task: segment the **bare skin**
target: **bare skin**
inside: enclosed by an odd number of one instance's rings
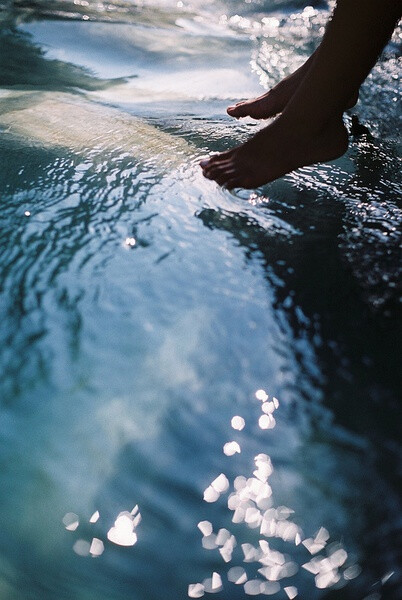
[[[200,162],[205,176],[230,189],[234,187],[254,188],[269,182],[301,166],[334,159],[342,155],[347,149],[347,133],[342,120],[343,113],[353,99],[387,41],[401,13],[401,0],[339,0],[318,51],[297,72],[276,86],[278,90],[269,92],[240,111],[246,110],[256,115],[270,116],[282,111],[277,119],[244,144],[226,152]]]
[[[313,61],[319,52],[319,47],[310,58],[300,67],[293,73],[282,80],[275,86],[267,92],[255,98],[239,102],[227,108],[227,112],[231,117],[240,118],[249,116],[255,119],[267,119],[275,116],[283,111],[288,103],[291,99],[307,73]],[[358,102],[358,91],[356,91],[345,106],[345,110],[352,108]]]
[[[219,185],[223,185],[229,189],[240,187],[251,189],[272,181],[300,167],[337,158],[346,151],[348,144],[348,133],[340,117],[327,123],[325,127],[311,135],[295,129],[289,129],[285,120],[279,118],[244,144],[227,152],[213,156],[203,167],[205,177],[216,181]],[[285,139],[287,144],[286,156],[278,150],[278,145],[282,145]],[[269,161],[266,160],[266,155],[270,157]]]
[[[235,105],[227,107],[228,115],[238,118],[249,116],[255,119],[266,119],[274,116],[282,112],[304,78],[317,54],[318,48],[311,57],[300,67],[293,73],[279,82],[276,86],[262,95],[252,99],[239,102]]]

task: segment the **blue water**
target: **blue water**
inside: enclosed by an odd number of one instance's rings
[[[370,133],[352,137],[349,152],[336,162],[302,169],[257,191],[230,193],[203,179],[198,166],[199,158],[247,139],[260,125],[249,119],[233,122],[224,112],[229,102],[259,93],[299,66],[317,44],[329,14],[327,5],[282,1],[258,2],[47,2],[3,4],[0,14],[0,337],[0,600],[185,600],[190,584],[208,585],[214,571],[223,580],[216,599],[242,599],[259,590],[282,600],[296,594],[303,599],[400,599],[400,500],[398,484],[400,457],[400,249],[401,203],[397,132],[400,121],[398,29],[366,84],[353,111]],[[257,507],[271,533],[254,524],[255,511],[237,519],[227,503],[237,476],[256,479],[254,456],[268,454],[274,468]],[[237,545],[226,563],[213,537],[206,541],[197,525],[204,520],[235,535]],[[109,534],[119,514],[137,505],[142,519],[118,535]],[[231,486],[213,502],[204,501],[204,491],[223,472]],[[278,400],[266,430],[257,389]],[[244,567],[249,583],[235,584],[227,579],[230,567]],[[241,544],[251,544],[261,552],[247,563]],[[222,447],[235,440],[242,452],[227,457]],[[280,564],[270,583],[258,569]],[[235,414],[246,420],[241,432],[230,427]],[[261,540],[280,553],[272,564]],[[249,491],[244,509],[257,506]],[[96,510],[100,519],[88,522]]]

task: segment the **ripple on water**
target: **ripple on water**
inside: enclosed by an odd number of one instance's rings
[[[160,598],[197,597],[220,590],[225,597],[276,593],[315,598],[357,579],[370,587],[375,579],[355,561],[368,547],[382,587],[392,583],[393,516],[395,511],[393,462],[395,441],[390,431],[397,426],[392,377],[392,354],[384,335],[377,337],[379,319],[396,299],[400,216],[394,139],[396,54],[391,45],[364,88],[358,111],[372,135],[353,139],[348,155],[335,164],[310,167],[258,191],[229,193],[203,180],[197,166],[198,153],[222,150],[247,138],[257,127],[249,121],[234,124],[224,115],[225,97],[247,95],[273,83],[299,65],[318,41],[329,10],[299,7],[299,3],[192,3],[190,7],[162,2],[134,3],[38,3],[24,14],[22,4],[14,3],[21,20],[50,16],[51,20],[1,32],[3,71],[8,89],[0,91],[2,223],[0,234],[1,294],[0,308],[2,417],[0,421],[2,470],[0,590],[8,597],[87,597],[90,593],[107,598]],[[116,74],[105,58],[113,46],[116,64],[124,57],[131,70]],[[259,381],[269,381],[282,403],[261,389],[250,398]],[[365,319],[364,301],[379,310]],[[102,68],[109,69],[112,80],[101,80]],[[122,82],[115,75],[142,75]],[[256,9],[276,9],[278,13],[258,14]],[[331,540],[345,534],[345,547]],[[385,132],[389,139],[379,142],[377,132]],[[89,51],[103,42],[98,56]]]

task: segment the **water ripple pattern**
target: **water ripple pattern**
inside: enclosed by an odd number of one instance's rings
[[[220,600],[243,600],[253,595],[287,599],[400,600],[401,592],[398,527],[401,510],[398,475],[400,461],[401,283],[400,270],[401,190],[398,130],[400,104],[397,86],[400,34],[399,27],[361,91],[359,103],[345,118],[351,134],[349,151],[336,162],[303,168],[259,190],[227,192],[201,177],[199,159],[244,141],[264,125],[249,118],[235,122],[226,113],[226,105],[260,93],[299,66],[318,43],[333,3],[294,0],[112,0],[106,3],[89,0],[0,0],[0,598],[4,600],[184,600],[214,593]]]

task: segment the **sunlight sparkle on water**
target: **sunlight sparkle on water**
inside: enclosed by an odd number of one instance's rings
[[[241,431],[245,426],[245,421],[243,417],[235,415],[231,420],[231,425],[233,429]]]
[[[204,536],[208,536],[212,534],[213,530],[213,528],[212,524],[208,521],[200,521],[197,526],[201,532]]]
[[[330,572],[319,573],[315,578],[316,588],[323,589],[331,586],[338,582],[341,576],[335,571],[328,571]]]
[[[245,543],[241,545],[244,557],[244,562],[257,562],[261,554],[259,550],[255,548],[252,544],[248,543]]]
[[[217,590],[222,588],[222,581],[221,577],[218,572],[213,572],[212,577],[212,588],[213,590]]]
[[[204,501],[210,503],[216,502],[219,498],[220,497],[220,493],[215,490],[212,486],[207,486],[209,487],[205,489],[203,497]]]
[[[381,577],[381,582],[384,586],[384,583],[387,583],[388,580],[394,575],[395,571],[389,571],[389,573],[384,573],[386,574]]]
[[[206,536],[203,536],[202,541],[202,545],[205,550],[213,550],[217,548],[218,548],[218,546],[216,542],[216,534],[212,533]]]
[[[225,474],[221,473],[216,479],[212,481],[211,486],[215,490],[220,493],[223,493],[227,491],[229,487],[229,483],[228,479]]]
[[[92,515],[89,520],[90,523],[96,523],[99,519],[100,516],[99,511],[95,511]]]
[[[352,580],[359,576],[362,570],[360,566],[356,564],[345,569],[344,574],[345,581],[346,580]]]
[[[93,537],[89,550],[89,552],[93,557],[97,557],[101,555],[104,551],[104,545],[103,541],[98,538]]]
[[[254,580],[247,581],[244,585],[244,590],[246,594],[251,595],[259,595],[261,592],[261,585],[263,581],[256,579],[252,579]]]
[[[275,407],[274,402],[270,402],[266,401],[268,402],[264,402],[261,407],[262,411],[267,414],[273,413],[275,411]]]
[[[326,543],[329,539],[330,536],[328,531],[326,528],[322,527],[321,527],[315,536],[314,541],[317,543]]]
[[[275,582],[263,582],[260,587],[260,590],[262,594],[269,595],[273,595],[277,594],[280,590],[280,586],[279,583]]]
[[[218,546],[222,546],[230,539],[231,535],[231,534],[227,529],[223,528],[221,528],[218,532],[216,540],[216,542]]]
[[[220,546],[219,551],[222,557],[225,562],[230,562],[232,558],[233,551],[237,544],[235,536],[231,534],[228,530],[223,528],[224,529],[220,529],[216,537],[217,546]]]
[[[334,568],[337,567],[341,567],[346,561],[348,557],[348,555],[346,551],[342,548],[341,548],[330,554],[329,559],[331,564]]]
[[[73,549],[76,554],[80,556],[88,556],[90,551],[90,548],[91,544],[87,541],[82,539],[78,539],[73,545]]]
[[[313,537],[305,538],[299,525],[292,521],[295,511],[287,506],[273,507],[272,489],[268,481],[273,472],[273,468],[270,456],[264,453],[255,455],[253,476],[248,478],[243,475],[236,476],[233,481],[234,491],[228,495],[227,508],[233,512],[232,523],[241,524],[257,531],[258,546],[254,545],[248,541],[240,544],[244,556],[243,563],[259,563],[258,573],[263,576],[263,580],[255,578],[249,580],[243,567],[235,566],[228,570],[228,582],[244,585],[244,590],[247,595],[275,595],[281,588],[279,583],[280,579],[293,577],[299,571],[299,565],[287,555],[272,548],[266,539],[258,539],[259,537],[277,539],[298,546],[302,543],[310,554],[316,554],[327,546],[330,536],[326,527],[320,527]],[[339,572],[349,556],[340,543],[331,543],[327,549],[327,556],[314,556],[301,566],[314,576],[316,587],[321,589],[329,587],[337,583],[343,573],[345,581],[359,575],[359,567],[350,567],[343,572]],[[237,544],[236,538],[226,528],[219,529],[217,534],[213,534],[213,525],[208,521],[201,521],[197,526],[203,534],[202,545],[207,550],[218,550],[223,560],[227,563],[231,561],[234,548]],[[279,408],[279,400],[273,396],[270,402],[264,389],[259,389],[254,396],[262,402],[261,408],[263,413],[259,418],[259,426],[263,429],[274,429],[276,422],[272,413]],[[211,578],[204,579],[203,584],[193,584],[189,589],[189,597],[199,597],[205,593],[213,593],[222,589],[222,580],[217,573]],[[228,478],[222,472],[207,488],[204,493],[204,501],[215,502],[230,486]],[[288,585],[284,590],[288,598],[292,600],[298,595],[297,587]],[[236,442],[227,442],[224,446],[224,454],[231,455],[236,453]],[[235,429],[245,421],[236,415],[230,422]],[[216,585],[212,585],[214,576]]]
[[[238,567],[233,567],[229,569],[228,574],[228,580],[233,583],[239,585],[245,583],[247,580],[247,576],[246,572],[243,567],[237,566]]]
[[[224,454],[228,456],[232,456],[237,453],[241,453],[241,448],[239,444],[235,441],[231,441],[224,444],[223,449]]]
[[[212,577],[204,580],[203,583],[204,588],[207,593],[216,593],[222,590],[223,586],[222,585],[222,581],[221,577],[218,572],[213,572]]]
[[[232,559],[233,548],[234,547],[229,544],[229,539],[228,542],[221,548],[219,548],[219,552],[226,563],[230,562]]]
[[[130,512],[123,512],[118,515],[112,528],[110,528],[107,534],[107,538],[112,542],[118,545],[125,546],[133,546],[137,541],[137,535],[134,530],[136,526],[136,524]],[[137,518],[140,513],[138,513]]]
[[[268,477],[272,474],[273,470],[271,459],[268,455],[262,453],[253,458],[256,466],[256,470],[252,473],[261,481],[267,481]]]
[[[263,414],[259,419],[259,427],[262,429],[272,429],[275,427],[276,423],[275,418],[270,414]]]
[[[142,517],[137,504],[131,512],[125,511],[119,513],[114,523],[114,526],[109,529],[107,533],[107,539],[113,543],[122,546],[133,546],[137,541],[136,529],[141,521]],[[74,552],[81,556],[86,556],[90,554],[94,557],[100,556],[104,551],[105,548],[104,543],[101,539],[94,537],[91,542],[82,539],[76,540],[73,546]],[[67,530],[74,531],[79,527],[79,517],[74,513],[67,513],[62,520]],[[89,523],[94,524],[99,520],[100,515],[97,509],[89,519]]]
[[[329,532],[325,528],[321,527],[317,533],[314,538],[309,538],[305,539],[302,543],[307,549],[311,554],[316,554],[322,550],[325,546],[329,538]]]
[[[204,585],[200,583],[195,583],[197,584],[190,584],[188,587],[188,596],[191,598],[199,598],[203,596],[204,594]]]
[[[289,600],[293,600],[298,594],[298,589],[294,586],[286,586],[288,587],[284,587],[284,590],[287,595],[289,599]]]
[[[136,245],[136,241],[134,237],[127,237],[125,240],[125,245],[129,247],[134,247]]]
[[[79,524],[79,520],[78,516],[74,513],[70,512],[71,513],[66,513],[62,520],[62,521],[65,526],[66,530],[70,531],[74,531],[78,528]]]
[[[255,396],[257,399],[263,402],[266,402],[268,399],[269,398],[267,393],[262,389],[260,389],[256,391]]]

